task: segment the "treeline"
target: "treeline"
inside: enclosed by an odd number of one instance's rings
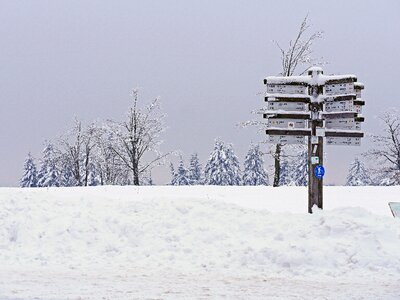
[[[138,90],[133,90],[131,94],[132,98],[132,105],[127,114],[125,121],[120,122],[109,120],[101,124],[91,124],[85,127],[80,121],[76,121],[72,129],[61,137],[55,142],[48,142],[44,150],[37,169],[33,157],[29,154],[24,165],[24,173],[21,180],[21,187],[43,187],[109,185],[138,185],[151,183],[151,169],[163,163],[169,153],[162,154],[159,150],[159,146],[162,142],[160,136],[165,127],[163,123],[164,116],[160,110],[159,101],[157,97],[146,106],[140,107],[139,103]]]

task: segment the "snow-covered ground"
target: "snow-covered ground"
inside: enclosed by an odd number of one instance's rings
[[[387,202],[400,200],[400,187],[324,187],[324,211],[307,214],[307,189],[302,187],[197,187],[106,187],[34,189],[0,188],[0,299],[248,299],[400,299],[400,220],[392,217]]]

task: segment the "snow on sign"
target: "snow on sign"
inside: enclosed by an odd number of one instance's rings
[[[361,138],[359,137],[327,137],[326,140],[326,144],[329,145],[336,145],[355,146],[360,146],[361,144]]]
[[[305,144],[305,136],[308,136],[308,169],[309,175],[308,212],[311,213],[314,205],[322,209],[323,197],[322,189],[323,185],[321,179],[325,173],[322,166],[324,141],[329,145],[360,146],[361,139],[364,135],[361,131],[361,124],[365,118],[361,115],[362,107],[365,103],[361,97],[361,92],[364,88],[364,84],[357,82],[356,75],[324,75],[323,69],[319,67],[312,67],[307,70],[307,75],[297,76],[268,76],[264,80],[267,89],[263,99],[268,102],[268,110],[263,109],[263,118],[269,119],[265,132],[269,137],[269,142],[277,144]]]
[[[352,80],[351,82],[333,83],[329,83],[325,85],[325,94],[328,95],[341,95],[354,94],[355,92],[354,87],[354,83]]]
[[[307,124],[306,120],[300,119],[287,119],[279,118],[275,119],[273,118],[269,118],[268,121],[268,127],[277,128],[290,128],[288,129],[295,128],[306,128]]]
[[[306,110],[306,106],[305,103],[299,102],[294,102],[274,101],[268,101],[268,110],[274,111],[278,110],[289,111],[304,111]]]
[[[297,84],[299,85],[293,84],[267,84],[267,93],[274,94],[306,94],[307,92],[307,88],[305,85]]]
[[[300,136],[282,135],[269,135],[269,141],[270,143],[279,144],[304,144],[305,142],[305,138],[304,136]]]

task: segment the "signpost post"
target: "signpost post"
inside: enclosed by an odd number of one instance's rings
[[[364,120],[361,114],[364,103],[361,98],[361,91],[365,86],[358,82],[355,75],[324,75],[322,69],[318,67],[309,68],[307,76],[269,77],[263,80],[267,90],[265,100],[268,104],[263,116],[268,120],[266,132],[271,143],[284,144],[304,144],[307,136],[308,142],[308,210],[310,214],[314,205],[321,209],[323,208],[323,178],[325,171],[323,164],[323,155],[324,137],[327,145],[338,145],[359,146],[362,137],[361,124]]]

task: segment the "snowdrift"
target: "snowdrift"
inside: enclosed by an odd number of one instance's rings
[[[30,189],[0,188],[0,264],[3,270],[31,268],[70,269],[92,268],[121,269],[176,270],[180,272],[216,272],[250,276],[255,275],[308,278],[374,278],[400,280],[400,221],[391,216],[387,202],[396,201],[400,194],[400,187],[325,187],[325,210],[307,214],[307,190],[303,187],[197,187],[105,187]]]

